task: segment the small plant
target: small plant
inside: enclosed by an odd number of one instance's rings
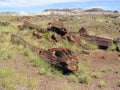
[[[7,56],[8,59],[12,59],[13,58],[13,54],[11,53],[10,52]]]
[[[24,52],[23,52],[25,56],[30,56],[31,50],[28,48],[24,48]]]
[[[112,45],[108,47],[110,48],[106,49],[109,51],[113,51],[117,49],[116,48],[115,44],[112,43]]]
[[[60,77],[62,75],[61,71],[54,67],[50,67],[49,62],[48,64],[47,60],[44,60],[46,59],[39,57],[37,57],[32,60],[33,66],[37,67],[38,69],[38,74],[42,75],[46,75],[47,77],[51,77],[53,75],[57,77]]]
[[[65,83],[64,82],[62,87],[58,87],[54,90],[73,90],[75,89],[71,86]]]
[[[77,76],[88,74],[89,66],[90,68],[90,63],[86,61],[80,64],[78,69],[76,73],[74,74]]]
[[[48,73],[45,68],[40,68],[38,74],[42,75],[46,75]]]
[[[100,81],[99,85],[97,85],[101,88],[107,87],[107,85],[104,81]]]
[[[93,72],[91,75],[91,77],[96,78],[100,78],[101,77],[101,73],[99,72]]]
[[[30,81],[28,83],[28,87],[29,87],[33,90],[37,87],[37,82],[35,80],[31,79],[27,80]]]
[[[118,87],[120,87],[120,81],[118,81],[117,84]]]
[[[33,90],[35,87],[36,89],[37,83],[34,79],[29,78],[25,76],[19,75],[21,74],[16,74],[9,70],[5,69],[2,70],[0,70],[0,71],[1,85],[7,90],[15,90],[15,87],[18,85],[31,88]]]
[[[71,74],[71,75],[68,76],[68,81],[71,82],[77,82],[77,77],[76,76]]]
[[[0,78],[3,78],[8,77],[12,75],[12,74],[13,73],[8,70],[4,69],[0,69]]]
[[[90,44],[88,45],[90,50],[94,50],[98,49],[98,46],[94,44]]]
[[[84,75],[80,77],[79,78],[79,82],[83,84],[88,84],[91,80],[91,76],[89,75]]]
[[[8,90],[14,90],[15,85],[12,80],[12,83],[10,79],[11,78],[5,78],[2,82],[2,86],[6,88]]]

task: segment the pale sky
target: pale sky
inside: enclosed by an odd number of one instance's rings
[[[96,7],[94,8],[101,8],[111,10],[116,10],[120,11],[120,0],[0,0],[0,12],[8,11],[17,12],[23,11],[28,12],[39,12],[45,9],[54,8],[59,8],[57,9],[66,8],[80,8],[85,9],[92,8]]]

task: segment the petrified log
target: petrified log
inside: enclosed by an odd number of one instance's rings
[[[36,38],[41,39],[43,35],[44,34],[37,32],[39,31],[34,31],[33,34],[33,36],[38,37]]]
[[[90,35],[88,34],[87,30],[83,27],[77,32],[80,34],[81,38],[85,39],[85,40],[90,42],[91,43],[98,45],[99,49],[101,49],[106,50],[111,44],[112,46],[112,39],[108,39],[108,38],[101,37]]]
[[[7,26],[11,24],[8,22],[0,22],[1,27],[2,26]]]
[[[17,26],[19,30],[23,30],[25,28],[21,25],[19,25]]]
[[[63,39],[62,38],[60,35],[59,35],[55,33],[51,36],[51,40],[52,39],[57,42]]]
[[[112,39],[111,39],[100,37],[89,35],[82,35],[81,37],[87,41],[90,41],[88,42],[93,43],[99,46],[99,48],[105,50],[111,45],[112,45]]]
[[[70,49],[61,47],[59,48],[54,48],[46,50],[41,49],[31,45],[31,44],[28,43],[23,39],[17,36],[12,34],[11,37],[11,41],[14,43],[22,44],[22,45],[31,49],[33,50],[31,51],[33,51],[40,55],[44,56],[51,65],[61,68],[62,70],[67,72],[70,71],[72,72],[77,70],[78,68],[78,60],[76,56],[74,55]]]
[[[25,47],[30,48],[30,49],[38,54],[42,52],[43,50],[34,46],[30,44],[20,37],[19,37],[16,35],[12,34],[11,37],[11,42],[14,43],[23,45]]]
[[[78,37],[74,35],[72,35],[68,37],[68,41],[71,42],[72,42],[84,48],[84,49],[88,49],[86,45],[82,43]]]
[[[74,56],[70,49],[61,47],[59,48],[53,48],[46,51],[43,51],[43,55],[48,58],[50,64],[58,67],[62,68],[62,70],[67,71],[76,71],[78,68],[78,60],[75,55]]]
[[[58,41],[62,39],[66,39],[70,42],[76,43],[76,44],[81,46],[86,49],[87,49],[85,45],[80,42],[79,38],[74,35],[72,36],[69,34],[66,28],[63,24],[64,23],[62,23],[58,21],[54,21],[48,24],[48,31],[51,31],[56,33],[57,34],[53,34],[51,38],[55,41],[57,42]],[[84,28],[81,29],[84,30]]]
[[[33,36],[38,37],[36,38],[40,39],[44,36],[42,35],[47,32],[47,29],[45,28],[37,28],[36,31],[33,31]]]
[[[117,37],[113,39],[113,42],[116,46],[116,50],[119,51],[120,51],[120,37]]]
[[[26,28],[33,29],[37,29],[39,27],[37,25],[33,24],[28,21],[24,21],[24,24],[22,25],[18,25],[18,29],[22,30]]]
[[[38,28],[36,29],[39,33],[43,33],[47,32],[47,29],[46,28]]]
[[[82,27],[79,31],[80,35],[88,35],[88,33],[85,27]]]
[[[67,36],[65,35],[68,34],[67,30],[64,26],[63,23],[56,21],[52,21],[54,22],[48,23],[48,29],[47,27],[48,31],[56,32],[54,33],[56,33],[63,37]]]

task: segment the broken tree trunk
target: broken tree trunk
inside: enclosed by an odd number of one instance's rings
[[[31,23],[30,22],[26,20],[27,21],[24,21],[23,25],[18,25],[18,29],[21,30],[26,29],[24,28],[33,29],[39,29],[39,26]]]
[[[63,39],[66,39],[70,42],[76,43],[76,44],[81,46],[85,49],[88,49],[86,45],[83,44],[77,36],[76,37],[74,33],[74,35],[70,35],[66,27],[64,26],[62,22],[56,21],[52,21],[54,22],[48,23],[48,31],[51,31],[55,33],[56,34],[53,34],[51,38],[55,41],[57,41],[55,42],[59,41]],[[85,28],[82,28],[84,32],[85,32],[84,29]]]
[[[31,45],[31,44],[28,43],[23,39],[17,36],[12,34],[11,36],[11,40],[13,43],[22,44],[24,46],[29,48],[33,51],[40,55],[41,55],[46,58],[48,62],[52,65],[60,68],[64,71],[69,72],[67,71],[72,71],[72,72],[77,70],[78,68],[78,60],[76,56],[74,55],[70,49],[61,47],[59,48],[54,48],[46,50],[41,49]]]
[[[106,50],[111,44],[112,46],[112,39],[110,39],[102,37],[95,36],[91,35],[88,34],[87,30],[83,27],[77,32],[80,34],[81,38],[86,39],[84,40],[91,42],[89,43],[93,43],[97,45],[98,45],[99,49],[101,49]]]

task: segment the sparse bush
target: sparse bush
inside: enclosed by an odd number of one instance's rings
[[[76,76],[71,74],[71,75],[68,76],[68,81],[71,82],[77,82],[77,77]]]
[[[112,43],[112,45],[108,47],[107,51],[108,49],[108,51],[112,51],[116,50],[116,45]]]
[[[13,73],[8,70],[4,69],[0,69],[0,77],[3,78],[8,77],[12,75],[12,74]]]
[[[91,75],[91,77],[96,78],[100,78],[101,77],[101,73],[99,72],[93,72]]]
[[[77,76],[78,80],[78,82],[88,84],[91,80],[92,79],[89,73],[89,71],[90,63],[88,61],[84,61],[84,63],[81,63],[79,66],[78,71],[76,71],[75,75]]]
[[[118,81],[117,84],[118,87],[120,87],[120,81]]]
[[[85,84],[83,83],[88,84],[91,80],[91,76],[89,75],[84,75],[79,77],[79,82]]]
[[[58,87],[54,90],[73,90],[75,89],[71,86],[65,83],[62,83],[64,84],[60,87]]]
[[[107,86],[106,82],[102,81],[101,80],[98,86],[101,88],[107,87]]]
[[[90,50],[94,50],[98,49],[98,46],[94,44],[88,44]]]
[[[10,52],[7,56],[8,59],[12,59],[13,58],[13,54],[11,53]]]
[[[23,52],[25,56],[30,56],[31,52],[32,51],[28,48],[24,48]]]
[[[80,64],[78,69],[75,74],[77,76],[88,74],[89,66],[90,68],[90,63],[86,61],[84,61],[84,62]]]
[[[46,59],[39,57],[37,57],[32,60],[33,66],[38,67],[38,74],[42,75],[46,75],[47,77],[51,77],[53,75],[57,77],[60,77],[62,75],[61,71],[55,68],[56,67],[51,67],[47,61],[48,60],[44,60]]]
[[[36,88],[37,83],[36,82],[34,79],[31,79],[25,76],[23,76],[19,74],[14,73],[11,71],[7,69],[0,69],[0,72],[1,84],[5,89],[10,90],[15,90],[15,86],[18,85],[28,87],[32,89]]]

